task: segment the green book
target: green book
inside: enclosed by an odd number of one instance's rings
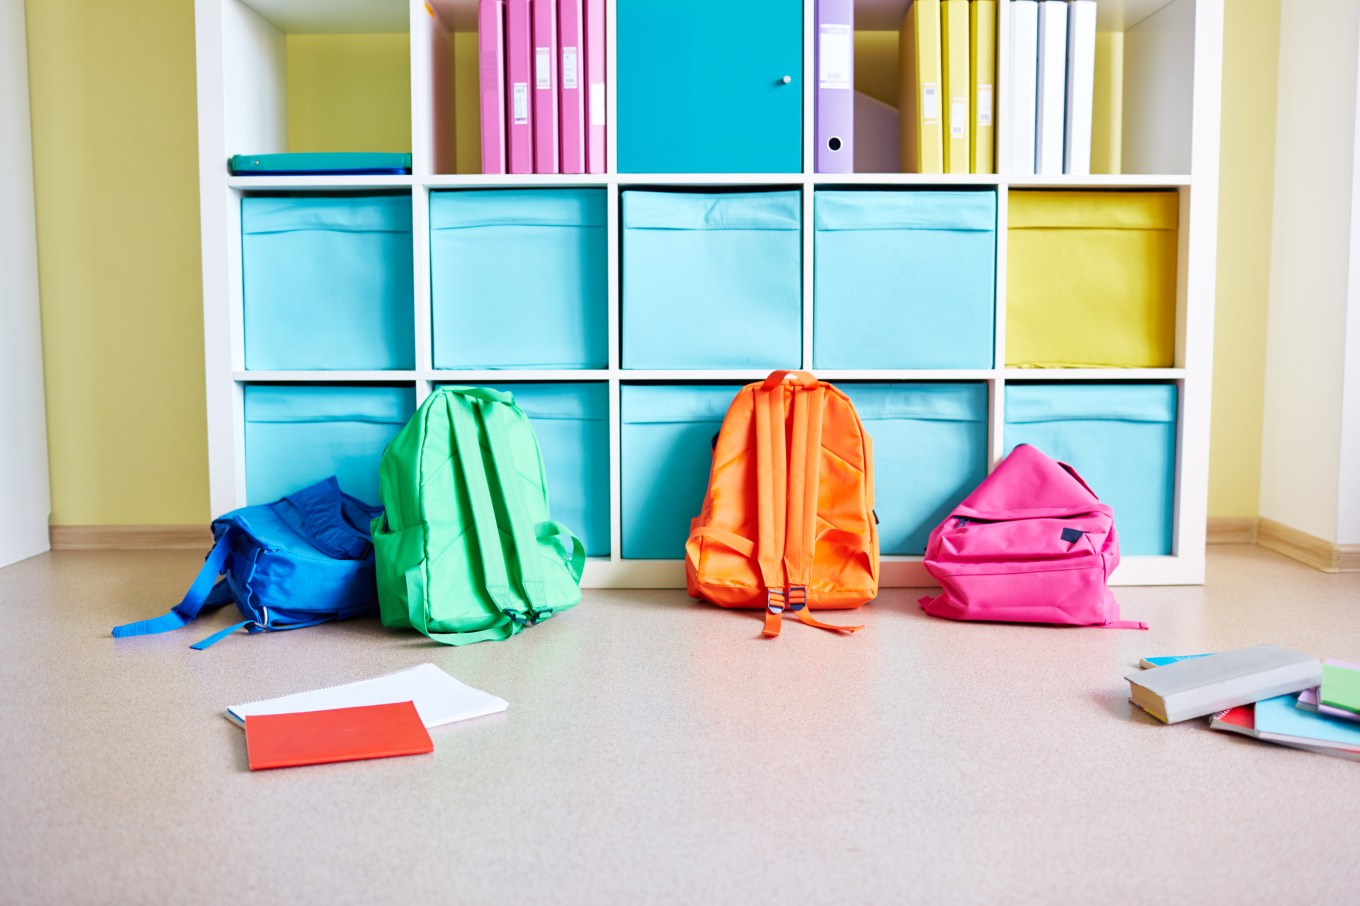
[[[1328,660],[1323,663],[1323,678],[1319,693],[1319,701],[1324,705],[1352,712],[1360,713],[1360,670],[1350,665],[1344,665]]]
[[[408,153],[366,152],[299,152],[248,155],[244,154],[233,155],[228,162],[231,175],[345,175],[410,174],[412,156]]]

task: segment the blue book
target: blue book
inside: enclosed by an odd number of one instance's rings
[[[1360,749],[1360,724],[1331,717],[1297,708],[1295,695],[1283,695],[1255,703],[1255,728],[1258,732],[1292,737],[1311,744]]]
[[[1203,654],[1197,654],[1174,656],[1145,657],[1140,660],[1139,664],[1140,668],[1147,669],[1155,667],[1162,666],[1184,660],[1199,658],[1207,656],[1207,653]]]
[[[299,153],[243,154],[232,155],[228,163],[229,172],[233,175],[281,176],[288,175],[403,175],[411,172],[411,157],[410,153],[361,152]]]

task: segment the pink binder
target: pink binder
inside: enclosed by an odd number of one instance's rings
[[[586,135],[586,171],[592,174],[604,174],[607,166],[605,78],[606,74],[605,17],[605,0],[583,0],[585,32],[585,85],[587,92],[585,99]]]
[[[558,55],[560,131],[560,169],[563,174],[581,174],[585,172],[585,115],[583,100],[586,93],[582,89],[582,50],[584,29],[582,0],[558,0],[559,7],[558,24]]]
[[[482,173],[487,174],[502,174],[506,172],[506,105],[504,51],[504,0],[478,0],[478,44]]]
[[[854,92],[853,88],[854,22],[854,0],[816,0],[816,18],[815,65],[817,77],[817,90],[814,109],[815,155],[815,171],[821,173],[850,173],[854,171]]]
[[[508,171],[513,174],[534,173],[533,158],[532,104],[530,93],[531,77],[531,40],[529,0],[506,0],[505,39],[506,78]]]
[[[534,172],[542,174],[554,174],[559,172],[558,155],[558,119],[556,77],[557,37],[557,0],[531,0],[533,59],[533,112]]]

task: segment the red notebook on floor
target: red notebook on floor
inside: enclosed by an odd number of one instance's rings
[[[305,712],[249,716],[244,720],[249,767],[256,770],[427,753],[433,751],[433,743],[413,703],[405,702]]]

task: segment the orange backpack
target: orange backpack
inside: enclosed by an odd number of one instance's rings
[[[864,627],[827,625],[811,616],[812,609],[846,609],[860,606],[877,596],[879,556],[873,491],[871,443],[849,399],[841,391],[806,372],[775,371],[763,382],[744,386],[728,409],[714,447],[708,490],[700,514],[693,520],[685,551],[688,594],[724,607],[765,609],[764,636],[778,636],[785,609],[816,628],[853,632]]]

